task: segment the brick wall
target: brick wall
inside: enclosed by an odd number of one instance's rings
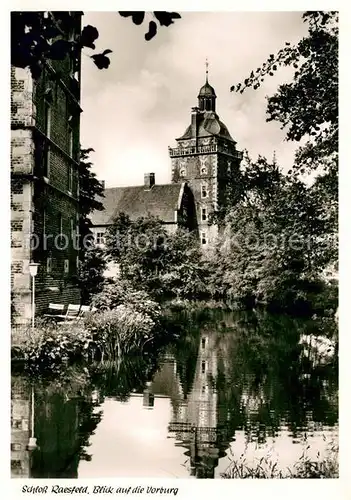
[[[28,265],[31,260],[40,263],[36,279],[36,314],[44,312],[50,302],[79,303],[80,295],[76,282],[78,252],[74,245],[74,232],[77,228],[79,209],[78,199],[79,195],[79,131],[81,110],[79,104],[80,90],[79,83],[70,71],[71,65],[68,57],[67,60],[54,62],[44,69],[40,78],[34,81],[28,69],[11,68],[11,236],[12,258],[11,275],[12,297],[16,310],[16,323],[27,323],[31,316],[31,282]],[[60,251],[54,241],[59,242],[58,237],[61,230],[67,240],[67,247]],[[80,16],[77,15],[77,31],[80,31]],[[50,119],[48,119],[48,106],[50,110]]]
[[[190,155],[172,158],[172,182],[178,182],[182,180],[186,180],[192,191],[194,196],[196,216],[198,231],[201,238],[201,233],[205,232],[207,236],[208,241],[212,240],[217,235],[217,229],[213,226],[209,226],[208,221],[202,221],[202,209],[206,207],[207,213],[207,217],[216,209],[217,203],[217,165],[218,153],[203,153],[205,154]],[[206,198],[202,198],[202,185],[206,185],[208,194]],[[186,147],[190,146],[189,141],[178,141],[178,146]],[[201,139],[197,142],[199,146],[208,144],[205,139]],[[185,177],[183,178],[181,174],[181,169],[185,169]],[[205,168],[205,173],[202,172]]]

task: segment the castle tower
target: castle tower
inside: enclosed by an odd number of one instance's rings
[[[216,94],[214,88],[208,83],[208,66],[206,62],[206,80],[205,85],[201,87],[198,97],[198,106],[191,109],[191,122],[183,135],[177,139],[177,148],[169,148],[172,165],[172,182],[182,182],[187,181],[193,192],[195,200],[196,213],[200,239],[202,245],[207,246],[217,234],[218,230],[217,226],[208,224],[211,213],[225,207],[229,202],[229,188],[235,181],[242,157],[242,152],[236,149],[236,143],[231,136],[227,128],[216,113]]]

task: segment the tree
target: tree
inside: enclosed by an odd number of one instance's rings
[[[313,11],[304,13],[302,17],[304,22],[308,23],[308,35],[301,39],[294,47],[289,43],[275,54],[271,54],[266,62],[241,83],[232,86],[230,90],[242,93],[250,87],[257,89],[268,74],[272,75],[282,66],[294,67],[295,71],[292,83],[279,86],[278,91],[273,96],[268,97],[267,116],[267,121],[275,120],[280,122],[287,131],[286,140],[300,141],[307,138],[307,143],[299,148],[296,154],[295,167],[297,171],[303,174],[308,171],[319,169],[328,172],[337,170],[336,162],[338,147],[338,12],[329,12]]]
[[[120,213],[116,218],[113,224],[108,230],[106,238],[106,252],[107,258],[119,264],[120,268],[121,278],[128,281],[136,288],[145,288],[149,293],[159,296],[174,296],[186,298],[195,298],[206,292],[206,271],[204,267],[202,255],[196,235],[184,229],[178,228],[173,234],[167,232],[159,219],[152,217],[142,217],[132,222],[127,215]]]
[[[162,269],[165,263],[165,244],[167,240],[167,233],[160,220],[154,217],[141,217],[133,221],[125,213],[119,213],[109,228],[106,235],[106,254],[108,259],[119,264],[122,279],[128,279],[136,288],[147,287],[153,287],[157,278],[158,274]]]
[[[230,90],[242,93],[251,87],[256,90],[268,75],[272,75],[283,65],[294,69],[292,82],[279,86],[275,94],[267,98],[267,121],[276,120],[286,129],[286,139],[303,143],[296,151],[293,169],[289,171],[284,192],[285,203],[290,205],[289,210],[282,204],[280,208],[280,215],[286,227],[298,229],[303,237],[307,237],[312,245],[305,256],[309,272],[319,273],[323,267],[336,266],[337,259],[338,205],[338,12],[328,12],[315,11],[303,13],[303,22],[308,23],[308,34],[293,46],[289,43],[275,54],[271,54],[266,62],[241,83],[232,86]],[[312,173],[314,177],[312,186],[308,187],[298,179]]]
[[[74,31],[76,23],[75,15],[79,16],[83,13],[74,13],[66,11],[42,12],[25,11],[21,12],[11,12],[11,65],[23,68],[30,67],[34,79],[39,77],[46,61],[64,60],[68,55],[72,55],[77,70],[79,66],[79,53],[84,48],[95,50],[95,41],[99,38],[99,33],[96,27],[89,25],[85,26],[79,34]],[[145,35],[145,40],[149,41],[156,35],[158,26],[170,26],[177,19],[181,17],[177,12],[171,12],[156,11],[152,13],[152,19],[148,25],[148,31]],[[111,63],[108,54],[113,52],[106,48],[103,52],[90,54],[95,65],[100,69],[107,69]],[[122,17],[131,18],[134,24],[141,25],[145,19],[145,12],[118,12]]]
[[[102,291],[103,285],[105,283],[104,274],[107,265],[104,253],[101,248],[93,246],[85,250],[84,257],[81,261],[79,268],[78,281],[81,291],[81,302],[84,304],[90,304],[92,297],[96,294]]]
[[[103,275],[106,268],[105,260],[102,251],[94,246],[93,239],[93,235],[91,231],[91,222],[89,215],[94,211],[99,210],[103,210],[103,205],[101,201],[104,195],[103,191],[103,187],[96,177],[96,174],[91,171],[92,164],[89,160],[89,154],[94,150],[91,148],[80,150],[79,177],[79,239],[78,243],[80,264],[78,275],[78,282],[81,292],[81,297],[82,303],[86,303],[90,302],[91,295],[100,291],[104,279]]]
[[[104,190],[103,186],[96,176],[96,174],[91,171],[92,167],[92,164],[89,160],[89,154],[94,151],[91,147],[87,149],[81,149],[80,153],[79,174],[79,198],[80,220],[79,235],[80,233],[80,248],[84,251],[84,246],[83,242],[87,240],[88,235],[92,234],[90,229],[91,223],[89,216],[92,212],[97,210],[99,211],[103,210],[103,203],[99,200],[102,200],[104,196]]]
[[[336,251],[329,242],[334,213],[326,217],[324,208],[315,192],[317,188],[315,184],[309,187],[295,176],[283,175],[274,161],[271,165],[263,156],[254,162],[247,157],[242,173],[242,180],[246,188],[238,202],[227,214],[225,220],[226,228],[216,247],[208,267],[211,271],[209,286],[212,295],[217,296],[223,295],[248,305],[257,302],[282,308],[308,304],[311,294],[322,289],[320,275]]]
[[[186,229],[178,228],[174,234],[168,235],[167,242],[165,249],[165,257],[163,261],[162,271],[160,275],[161,289],[163,294],[169,296],[175,296],[190,299],[195,299],[207,294],[207,287],[206,282],[208,273],[204,265],[203,255],[200,248],[198,236],[194,232],[190,232]]]

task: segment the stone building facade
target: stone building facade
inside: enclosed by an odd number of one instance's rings
[[[198,97],[198,106],[193,108],[191,114],[191,123],[181,137],[177,139],[177,147],[169,149],[172,165],[172,182],[186,181],[193,192],[195,201],[197,222],[201,243],[205,246],[215,238],[218,232],[217,224],[210,224],[211,214],[229,204],[230,188],[235,183],[243,152],[236,150],[236,143],[232,138],[226,126],[220,120],[216,112],[216,94],[214,89],[208,82],[208,76],[206,72],[206,83],[200,90]]]
[[[36,313],[44,311],[50,302],[79,302],[79,294],[75,278],[77,272],[78,254],[76,240],[79,217],[79,155],[80,101],[80,53],[76,52],[74,56],[67,56],[65,60],[47,61],[39,79],[33,78],[29,69],[11,67],[11,248],[12,252],[11,285],[15,323],[27,323],[31,316],[31,278],[29,274],[29,262],[39,262],[38,274],[36,278]],[[81,12],[71,12],[73,23],[67,38],[72,39],[81,32]]]

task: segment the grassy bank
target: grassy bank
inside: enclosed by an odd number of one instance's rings
[[[277,461],[264,457],[252,464],[248,464],[246,460],[242,455],[238,460],[233,460],[226,471],[220,476],[225,479],[298,479],[339,478],[339,447],[336,442],[332,441],[327,445],[326,456],[322,458],[317,453],[317,457],[311,458],[308,454],[308,446],[304,451],[302,455],[292,468],[280,469]]]

